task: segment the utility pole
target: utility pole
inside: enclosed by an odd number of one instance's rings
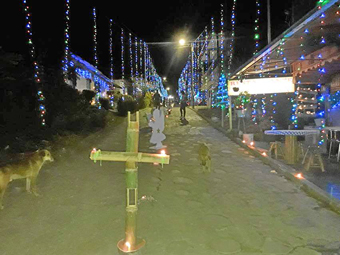
[[[267,25],[268,25],[267,30],[268,46],[271,42],[271,15],[270,4],[270,0],[267,0]]]

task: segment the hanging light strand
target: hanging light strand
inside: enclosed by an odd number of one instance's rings
[[[65,25],[64,36],[64,45],[65,43],[64,53],[63,68],[64,74],[67,74],[69,67],[70,44],[70,0],[66,0],[65,5],[66,3],[65,19],[66,27]]]
[[[113,54],[113,21],[114,20],[110,19],[110,33],[109,44],[110,60],[110,76],[112,82],[113,80],[114,75],[114,71]]]
[[[121,39],[120,37],[121,41],[121,76],[123,80],[125,77],[125,60],[124,55],[125,55],[124,38],[124,30],[125,29],[121,28]]]
[[[231,74],[231,68],[233,59],[234,49],[235,33],[236,15],[236,10],[237,0],[233,0],[233,3],[231,15],[231,27],[232,25],[231,34],[231,38],[229,48],[229,54],[228,71],[228,78]]]
[[[34,79],[35,83],[37,87],[37,94],[38,108],[40,120],[41,125],[44,126],[46,125],[46,121],[45,117],[46,113],[45,102],[45,98],[42,89],[42,87],[40,75],[40,68],[37,62],[36,57],[36,53],[35,48],[33,42],[33,38],[32,25],[30,9],[27,3],[27,0],[23,0],[23,5],[26,18],[26,32],[28,40],[29,49],[31,60],[33,61]]]
[[[94,50],[94,63],[97,70],[98,68],[98,63],[97,46],[97,16],[96,9],[94,6],[93,11],[93,34]]]
[[[261,8],[260,1],[261,0],[256,0],[256,14],[254,30],[255,34],[254,33],[255,46],[254,55],[258,53],[260,45],[260,41],[259,43],[260,37],[260,17],[261,11],[260,6]]]

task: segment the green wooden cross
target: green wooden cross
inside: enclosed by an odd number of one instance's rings
[[[94,161],[115,161],[126,162],[125,168],[126,184],[126,210],[125,233],[125,239],[120,240],[117,245],[120,251],[127,253],[136,252],[145,245],[145,240],[137,238],[137,222],[138,200],[138,169],[137,164],[138,162],[145,163],[152,163],[169,164],[170,156],[164,153],[158,154],[138,153],[139,139],[139,112],[136,112],[136,121],[131,121],[131,113],[128,111],[128,121],[126,145],[126,152],[118,152],[104,151],[93,149],[90,155],[90,159]]]

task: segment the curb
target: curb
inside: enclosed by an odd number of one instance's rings
[[[320,201],[326,205],[330,209],[340,215],[340,201],[332,197],[326,192],[311,182],[304,178],[300,179],[295,176],[299,173],[296,169],[270,157],[262,155],[260,151],[256,150],[256,148],[249,145],[244,144],[241,139],[237,138],[231,136],[227,131],[217,124],[213,122],[205,116],[201,114],[196,110],[188,107],[189,109],[193,111],[213,127],[224,134],[232,141],[237,144],[241,147],[245,149],[253,155],[260,159],[265,164],[270,166],[277,171],[277,173],[283,176],[297,185],[302,190],[312,197]]]

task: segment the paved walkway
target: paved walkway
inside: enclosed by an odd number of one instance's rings
[[[329,255],[340,254],[340,216],[324,208],[290,182],[272,172],[271,168],[265,165],[209,125],[191,110],[187,110],[188,125],[181,127],[179,119],[179,109],[175,108],[167,121],[165,132],[167,138],[164,143],[171,157],[170,165],[160,166],[139,164],[139,197],[146,196],[147,200],[141,200],[138,221],[138,234],[148,241],[141,253],[145,255],[199,255],[232,254],[253,255],[258,254]],[[23,183],[13,182],[5,199],[5,210],[0,213],[0,255],[52,255],[56,254],[73,255],[107,255],[118,254],[116,244],[124,235],[125,192],[124,163],[103,163],[102,167],[93,164],[88,158],[90,148],[95,146],[105,150],[125,151],[125,123],[111,132],[110,136],[82,141],[89,146],[87,150],[66,154],[66,160],[60,160],[46,167],[39,178],[38,185],[44,197],[35,198],[20,191]],[[205,142],[210,146],[213,163],[213,173],[203,174],[196,156],[199,142]],[[146,120],[142,118],[142,125],[139,151],[148,152],[150,135],[146,128]]]

